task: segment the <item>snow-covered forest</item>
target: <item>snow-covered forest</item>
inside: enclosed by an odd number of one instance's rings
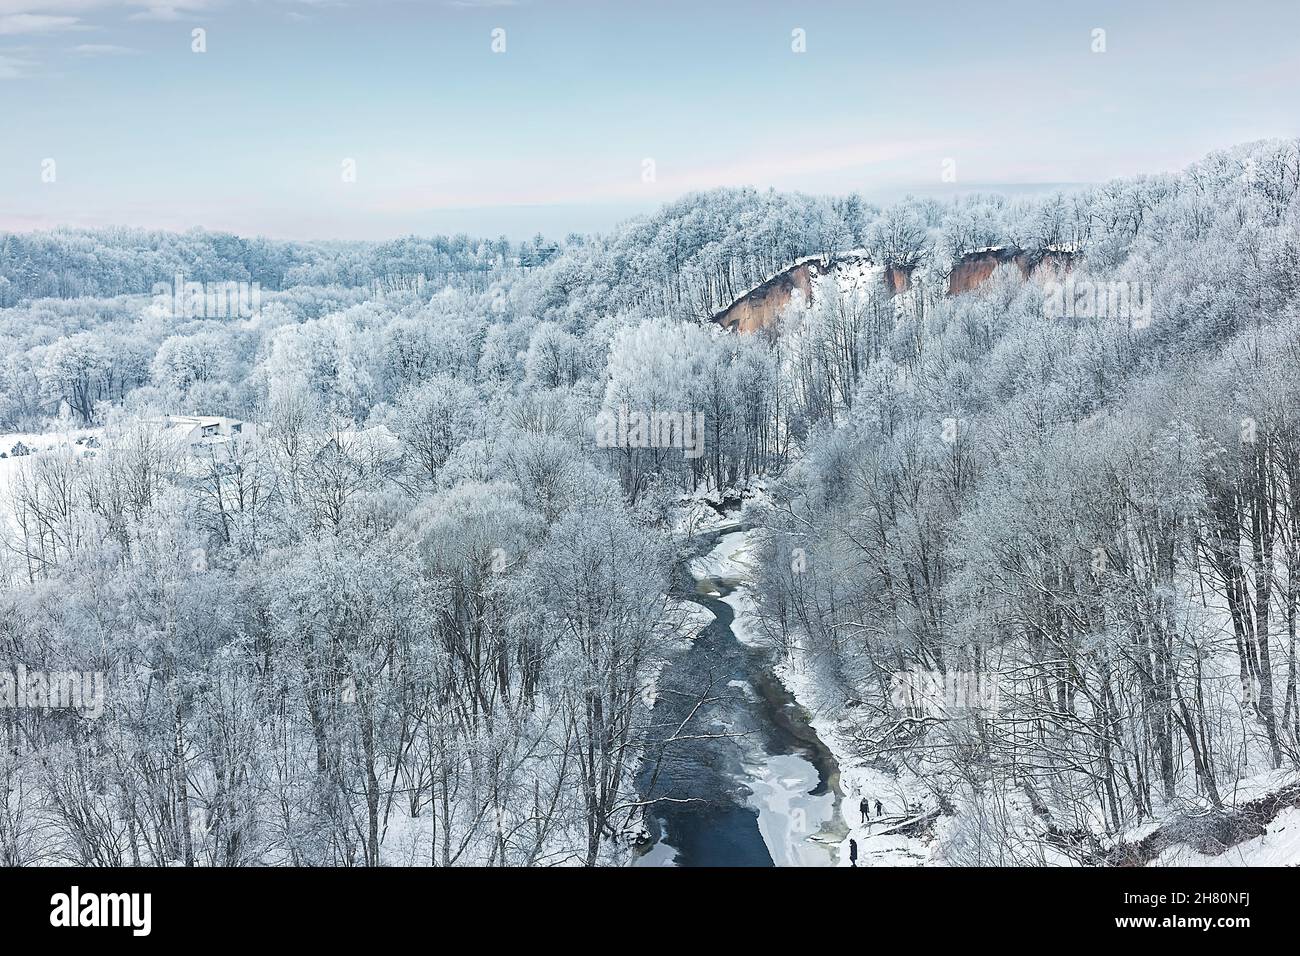
[[[212,232],[70,231],[0,234],[0,656],[8,673],[102,675],[102,696],[61,708],[16,678],[0,686],[0,865],[625,865],[641,858],[663,805],[695,796],[658,789],[660,763],[727,730],[695,716],[727,690],[683,662],[709,614],[683,585],[683,566],[715,545],[706,532],[743,532],[745,581],[725,570],[737,634],[766,655],[839,764],[832,862],[852,837],[870,851],[857,800],[882,797],[910,827],[888,851],[950,866],[1179,861],[1260,839],[1280,813],[1300,817],[1300,674],[1300,141],[1264,141],[1209,155],[1185,170],[1052,194],[903,200],[882,209],[862,199],[726,189],[691,194],[604,234],[515,241],[457,236],[378,243],[265,241]],[[810,256],[821,275],[759,331],[731,332],[712,320],[737,299]],[[995,689],[971,707],[916,689],[925,674]],[[952,295],[953,270],[976,254],[1005,257],[986,279]]]

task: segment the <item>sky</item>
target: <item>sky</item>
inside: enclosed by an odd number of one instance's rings
[[[692,190],[742,185],[819,193],[860,192],[874,200],[992,187],[1032,189],[1182,168],[1208,151],[1248,140],[1300,134],[1300,4],[1296,0],[1043,2],[667,0],[0,0],[0,230],[117,225],[173,229],[200,227],[281,238],[377,239],[440,232],[513,237],[602,230]]]

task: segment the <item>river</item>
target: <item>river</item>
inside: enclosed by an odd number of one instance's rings
[[[702,561],[681,561],[677,585],[680,596],[704,607],[716,617],[662,672],[654,715],[655,729],[661,737],[675,732],[710,686],[711,690],[680,734],[705,736],[671,742],[661,756],[652,749],[638,779],[644,799],[657,799],[644,813],[651,839],[640,848],[636,866],[829,866],[837,863],[840,844],[847,832],[839,816],[839,770],[833,757],[809,724],[808,716],[775,676],[771,651],[743,644],[733,631],[735,591],[743,585],[746,528],[736,523],[699,536]]]

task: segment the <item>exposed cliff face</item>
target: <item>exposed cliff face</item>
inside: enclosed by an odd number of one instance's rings
[[[822,273],[817,260],[804,260],[772,277],[761,285],[737,299],[732,305],[715,315],[712,320],[727,329],[746,333],[772,326],[780,314],[792,300],[796,292],[801,294],[805,302],[811,301],[813,280]]]
[[[913,288],[912,269],[875,266],[865,254],[858,252],[836,254],[828,262],[819,257],[801,260],[744,295],[714,316],[712,321],[727,329],[747,333],[771,327],[798,293],[806,303],[812,302],[820,278],[833,277],[842,293],[881,294],[890,298],[909,292]],[[1054,278],[1063,278],[1070,270],[1074,252],[1067,250],[1051,250],[1033,255],[1013,247],[997,247],[968,252],[957,260],[949,274],[947,295],[956,295],[978,287],[988,280],[999,265],[1015,265],[1023,279],[1042,282]]]
[[[887,293],[892,296],[907,292],[912,288],[912,270],[891,266],[885,268],[884,279]]]
[[[954,295],[969,291],[981,285],[989,279],[998,266],[1015,262],[1016,256],[1014,252],[1001,248],[967,253],[955,262],[949,275],[948,294]]]
[[[895,293],[894,283],[901,283],[904,289],[911,285],[906,274],[898,279],[890,279],[889,272],[873,265],[868,257],[856,251],[834,255],[829,261],[816,257],[800,261],[739,298],[734,303],[715,315],[712,321],[727,329],[742,332],[751,332],[772,326],[798,293],[805,303],[811,303],[819,280],[824,277],[831,277],[843,293],[869,294],[882,290],[891,295]]]
[[[1030,269],[1029,278],[1039,282],[1044,282],[1054,279],[1062,280],[1072,270],[1076,251],[1054,250],[1042,254],[1032,265]]]
[[[989,279],[998,266],[1012,263],[1018,268],[1023,279],[1042,281],[1068,273],[1073,255],[1072,251],[1054,250],[1033,256],[1020,250],[1006,247],[1000,247],[973,251],[965,254],[955,263],[949,275],[948,294],[955,295],[975,289]]]

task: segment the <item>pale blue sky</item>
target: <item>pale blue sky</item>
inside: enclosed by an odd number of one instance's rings
[[[382,238],[413,232],[530,233],[598,229],[692,189],[742,184],[819,192],[861,191],[877,199],[939,187],[943,160],[955,159],[958,185],[1078,182],[1181,167],[1211,149],[1250,139],[1300,133],[1300,4],[1292,0],[1125,2],[739,2],[735,0],[448,2],[409,0],[0,0],[0,228],[119,224],[172,228],[197,226],[284,237]],[[191,53],[191,30],[207,30],[207,53]],[[491,52],[491,30],[505,29],[506,53]],[[791,52],[793,29],[806,30],[806,53]],[[55,159],[56,182],[41,183],[42,160]],[[1094,28],[1106,29],[1106,53],[1092,53]],[[342,183],[341,163],[356,160],[357,182]],[[655,162],[656,182],[642,181],[645,159]]]

